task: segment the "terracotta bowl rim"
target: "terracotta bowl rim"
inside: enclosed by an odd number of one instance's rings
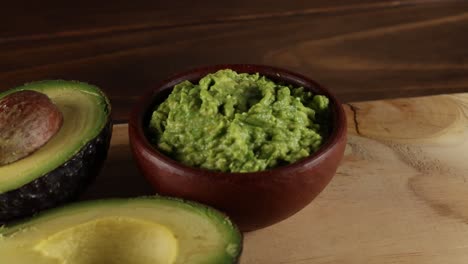
[[[207,177],[220,180],[251,179],[260,179],[264,177],[271,177],[272,174],[281,175],[294,173],[295,171],[302,170],[314,167],[331,154],[334,148],[346,134],[346,115],[340,102],[332,92],[315,81],[303,75],[280,68],[271,66],[256,64],[217,64],[208,66],[198,67],[175,74],[164,80],[159,82],[154,86],[146,91],[132,110],[129,122],[129,133],[131,145],[134,145],[133,141],[138,141],[145,151],[160,162],[180,174],[188,176]],[[275,72],[278,80],[283,80],[289,78],[293,78],[303,83],[313,84],[309,87],[303,87],[306,89],[313,90],[319,94],[325,95],[329,98],[332,114],[332,129],[331,133],[322,146],[313,154],[305,158],[290,164],[266,170],[255,172],[238,173],[234,172],[222,172],[214,171],[188,166],[170,158],[159,151],[150,143],[143,128],[145,119],[152,105],[161,91],[173,88],[167,88],[168,84],[172,84],[172,87],[188,76],[199,75],[203,72],[214,72],[221,69],[232,69],[239,72],[247,72],[238,69],[256,69],[250,73],[257,72],[270,78],[267,73]]]

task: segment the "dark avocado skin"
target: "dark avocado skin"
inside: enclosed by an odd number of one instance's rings
[[[16,219],[32,215],[42,210],[54,207],[59,205],[76,199],[95,178],[101,169],[104,162],[107,157],[112,131],[112,122],[109,117],[107,123],[97,137],[87,143],[81,150],[65,163],[52,171],[17,189],[0,194],[0,225]]]

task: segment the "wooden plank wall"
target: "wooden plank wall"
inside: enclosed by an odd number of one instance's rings
[[[176,72],[202,65],[221,63],[255,63],[279,66],[308,75],[332,90],[345,102],[352,101],[468,91],[468,1],[447,1],[425,0],[391,1],[351,0],[288,1],[248,0],[232,1],[78,1],[71,3],[67,1],[36,1],[30,4],[19,1],[3,3],[0,12],[0,90],[36,80],[59,78],[86,81],[100,86],[110,95],[114,108],[114,120],[125,121],[131,107],[139,95],[158,81]]]

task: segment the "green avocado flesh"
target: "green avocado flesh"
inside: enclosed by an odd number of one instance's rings
[[[242,236],[236,227],[222,214],[203,205],[171,198],[155,197],[105,200],[85,202],[54,209],[22,223],[0,229],[0,263],[31,264],[163,264],[198,264],[220,264],[237,263],[242,249]]]
[[[187,165],[211,170],[227,172],[254,172],[292,163],[312,154],[320,147],[328,133],[328,123],[329,101],[326,96],[313,94],[300,87],[276,83],[258,74],[237,73],[227,69],[205,76],[196,84],[186,81],[176,85],[167,99],[154,110],[149,125],[149,130],[152,141],[165,154]]]
[[[108,122],[110,111],[110,105],[107,99],[100,90],[93,86],[88,84],[76,82],[57,80],[59,81],[47,81],[31,83],[5,92],[0,94],[0,99],[14,92],[22,90],[33,90],[46,94],[59,109],[63,116],[63,125],[59,131],[48,143],[32,154],[22,159],[7,165],[0,166],[0,194],[12,190],[16,189],[44,175],[63,164],[75,155],[80,149],[97,136]]]

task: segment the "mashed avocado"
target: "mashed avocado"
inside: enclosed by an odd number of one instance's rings
[[[205,76],[196,84],[186,81],[176,85],[167,99],[154,110],[149,126],[149,130],[153,144],[165,154],[187,165],[212,170],[227,172],[251,172],[263,170],[294,162],[308,156],[319,148],[328,132],[328,98],[321,95],[315,95],[303,89],[277,83],[257,74],[238,73],[227,69]]]

